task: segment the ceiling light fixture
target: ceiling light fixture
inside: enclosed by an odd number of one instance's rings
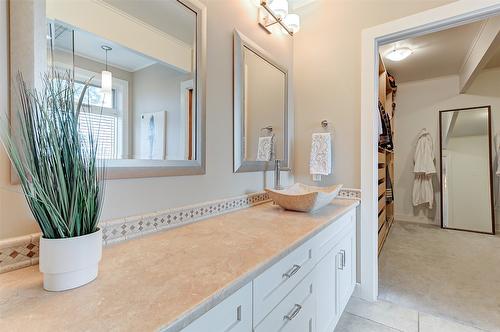
[[[407,47],[402,47],[404,48],[395,48],[391,51],[385,56],[386,58],[392,61],[402,61],[413,53],[413,50]]]
[[[292,36],[295,33],[299,31],[300,27],[300,17],[296,14],[288,14],[289,9],[288,0],[260,0],[259,19],[259,25],[264,28],[267,32],[272,33],[270,27],[278,23],[286,32]]]
[[[105,52],[105,69],[101,74],[101,92],[107,94],[111,94],[112,90],[112,74],[108,69],[108,51],[112,50],[111,46],[103,45],[101,47]]]

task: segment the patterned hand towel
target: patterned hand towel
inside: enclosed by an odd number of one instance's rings
[[[259,137],[258,144],[258,148],[256,160],[259,161],[270,161],[272,157],[273,143],[273,136],[265,136],[263,137]]]
[[[331,149],[332,141],[330,133],[312,133],[312,139],[310,161],[310,173],[313,177],[313,181],[318,181],[321,179],[321,175],[327,175],[331,174],[332,170],[332,162]]]

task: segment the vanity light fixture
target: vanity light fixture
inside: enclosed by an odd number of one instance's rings
[[[292,36],[295,33],[299,31],[300,27],[300,17],[296,14],[288,14],[288,0],[260,0],[259,17],[259,25],[265,29],[268,33],[272,33],[270,27],[278,23],[286,32]]]
[[[101,47],[105,52],[105,69],[101,74],[101,92],[106,94],[110,94],[112,91],[112,74],[108,69],[108,51],[112,50],[111,46],[103,45]]]
[[[269,7],[273,12],[279,19],[284,19],[288,14],[288,1],[286,0],[272,0],[269,5]]]
[[[407,47],[404,47],[400,48],[395,48],[391,51],[385,56],[386,58],[392,61],[402,61],[413,53],[413,50]]]
[[[290,30],[294,33],[298,32],[300,28],[300,17],[296,14],[288,14],[284,19],[284,23],[288,26]]]

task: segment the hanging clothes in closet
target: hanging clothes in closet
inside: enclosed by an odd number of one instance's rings
[[[424,128],[419,133],[415,150],[414,161],[414,176],[415,176],[413,188],[413,205],[416,206],[423,204],[428,204],[428,207],[432,209],[434,201],[434,195],[432,182],[432,178],[436,171],[434,160],[435,158],[433,140],[429,132]]]
[[[388,164],[385,169],[386,171],[386,202],[389,203],[393,202],[394,200],[393,185],[390,173],[390,170]]]
[[[385,111],[384,107],[380,101],[379,101],[378,105],[380,118],[381,131],[379,138],[379,146],[387,150],[393,150],[392,130],[391,127],[390,118],[389,114]]]

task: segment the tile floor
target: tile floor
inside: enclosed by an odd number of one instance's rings
[[[484,331],[455,321],[421,312],[381,300],[373,303],[364,301],[353,296],[336,327],[335,332],[395,332],[399,331],[410,332],[482,332]]]
[[[388,307],[388,313],[372,311],[391,306],[391,302],[412,311],[412,323],[407,319],[403,321],[414,326],[417,319],[420,332],[424,329],[442,331],[451,321],[489,331],[500,331],[500,236],[495,236],[441,229],[435,226],[397,222],[392,227],[379,259],[379,299],[385,301],[378,309],[369,310],[371,317],[358,308],[357,312],[351,307],[339,325],[346,331],[356,331],[348,327],[376,322],[383,325],[372,326],[374,331],[394,328],[406,331],[404,327],[381,323],[385,314],[395,319],[399,317],[399,313],[391,313],[392,309]],[[368,318],[369,322],[359,320]]]

